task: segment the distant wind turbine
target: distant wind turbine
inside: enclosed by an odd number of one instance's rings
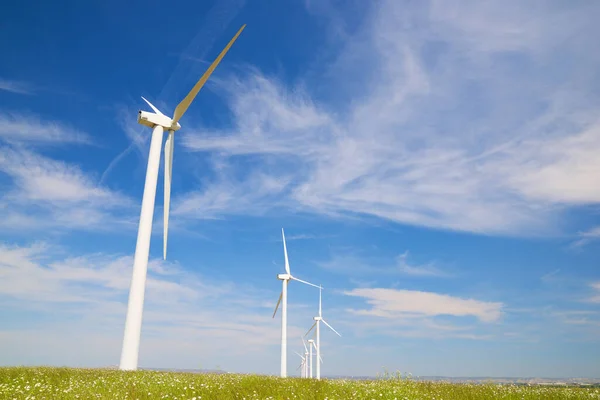
[[[306,368],[306,358],[299,353],[298,352],[294,352],[301,358],[301,362],[297,369],[301,369],[301,377],[303,378],[307,377],[305,376]]]
[[[282,227],[282,234],[285,262],[285,266],[286,274],[277,274],[277,278],[282,281],[282,291],[280,295],[273,314],[273,318],[274,318],[280,304],[282,305],[281,316],[281,365],[280,377],[287,377],[287,288],[289,280],[293,280],[318,288],[319,286],[297,278],[291,275],[284,232]]]
[[[144,188],[134,260],[132,279],[130,289],[121,358],[119,369],[124,370],[136,370],[137,368],[147,270],[154,208],[163,135],[164,131],[168,131],[165,148],[164,193],[164,233],[163,258],[166,259],[167,240],[174,141],[174,132],[181,128],[179,122],[202,87],[246,26],[243,25],[188,94],[176,107],[172,118],[167,117],[146,99],[142,98],[154,112],[138,111],[138,123],[148,127],[152,128],[152,134]]]
[[[320,353],[320,322],[322,322],[340,337],[342,336],[329,324],[322,318],[322,291],[323,287],[319,286],[320,291],[319,292],[319,315],[313,318],[315,322],[305,335],[306,337],[312,330],[316,325],[316,348],[318,361],[316,363],[316,378],[320,381],[320,364],[322,363],[322,359]]]
[[[304,376],[305,378],[308,377],[308,367],[309,351],[306,345],[306,343],[304,339],[304,337],[301,337],[305,351],[305,372]]]

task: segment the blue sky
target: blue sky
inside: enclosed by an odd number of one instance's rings
[[[25,2],[10,4],[0,16],[0,50],[4,56],[0,65],[0,363],[93,366],[116,365],[119,360],[150,133],[135,121],[144,95],[168,115],[243,23],[248,25],[181,121],[176,137],[168,261],[162,262],[162,166],[159,179],[140,355],[141,367],[220,368],[235,372],[278,373],[280,320],[270,318],[281,287],[275,275],[284,271],[280,228],[285,227],[293,274],[323,286],[324,316],[343,336],[323,331],[323,375],[374,375],[384,368],[422,375],[473,376],[600,376],[600,278],[599,263],[600,143],[600,55],[597,50],[599,4],[593,1],[499,2],[310,1],[224,2],[64,2],[62,6]],[[289,297],[289,371],[296,367],[295,354],[316,310],[319,292],[293,281]]]

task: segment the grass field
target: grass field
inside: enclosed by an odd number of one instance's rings
[[[486,385],[417,382],[407,379],[389,377],[372,381],[326,380],[320,381],[296,378],[283,379],[263,376],[227,374],[218,375],[145,371],[123,372],[115,370],[52,368],[0,368],[0,399],[193,399],[197,400],[260,399],[389,399],[406,400],[421,399],[436,400],[453,399],[457,400],[518,399],[600,399],[600,388],[559,388],[485,384]]]

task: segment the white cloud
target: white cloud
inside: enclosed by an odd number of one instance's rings
[[[595,115],[600,100],[592,89],[597,82],[595,58],[589,56],[594,47],[590,9],[585,6],[572,7],[566,14],[558,7],[548,4],[538,9],[519,3],[456,5],[448,9],[436,3],[406,7],[394,1],[380,2],[358,31],[338,53],[338,59],[347,58],[349,53],[371,62],[358,65],[362,72],[353,96],[347,102],[323,104],[313,99],[310,81],[289,85],[251,69],[244,77],[218,82],[233,112],[233,129],[184,135],[181,142],[192,151],[213,151],[231,160],[244,162],[245,175],[235,180],[253,202],[223,201],[223,196],[237,197],[226,189],[238,170],[220,176],[216,182],[190,194],[223,214],[247,209],[266,209],[273,196],[285,197],[278,203],[292,209],[337,215],[371,215],[403,223],[480,233],[522,235],[556,233],[565,207],[600,203],[597,153],[600,149],[600,126]],[[334,62],[331,68],[340,70],[334,80],[318,83],[333,90],[356,72]],[[286,191],[276,186],[270,192],[257,182],[268,178],[287,181]],[[587,34],[578,31],[583,24]]]
[[[387,275],[401,274],[410,276],[421,277],[450,277],[451,274],[439,268],[432,262],[421,264],[410,263],[408,260],[409,252],[406,251],[395,258],[395,265],[385,266],[386,263],[380,260],[372,259],[355,255],[352,250],[337,251],[328,261],[319,262],[318,265],[323,268],[333,272],[342,273],[349,276],[356,275],[370,275],[371,277],[382,274]]]
[[[33,88],[31,84],[22,81],[8,80],[0,78],[0,90],[6,91],[19,94],[30,94],[33,92]]]
[[[132,256],[102,254],[68,255],[62,248],[43,243],[21,246],[0,243],[0,307],[14,310],[24,316],[36,314],[24,328],[19,319],[9,320],[0,331],[0,351],[4,356],[2,362],[10,364],[93,365],[117,364],[120,350],[132,264]],[[141,366],[182,367],[198,368],[200,362],[207,368],[219,363],[237,371],[275,371],[277,364],[277,350],[257,364],[254,359],[256,353],[265,353],[267,348],[277,346],[279,333],[277,320],[271,318],[271,310],[277,297],[275,293],[238,283],[211,280],[171,263],[153,259],[149,262],[140,358]],[[289,332],[299,337],[303,331],[291,322]],[[238,364],[231,362],[231,357],[237,357]],[[87,352],[88,346],[96,350]]]
[[[115,212],[129,209],[133,204],[128,197],[100,186],[85,172],[77,166],[45,157],[38,153],[22,148],[1,147],[0,156],[0,171],[8,175],[12,181],[11,189],[6,191],[0,199],[0,212],[4,218],[3,228],[24,230],[37,228],[58,227],[65,227],[89,229],[113,229],[128,226],[129,222],[125,215],[115,218]]]
[[[588,300],[589,302],[596,303],[600,303],[600,281],[596,282],[594,282],[590,284],[590,286],[595,292],[595,294],[591,296]]]
[[[488,302],[471,299],[465,299],[437,293],[419,291],[378,288],[359,288],[344,292],[347,296],[363,297],[372,308],[368,310],[353,310],[357,314],[377,316],[384,318],[407,318],[427,316],[438,316],[445,315],[461,317],[468,316],[473,316],[484,322],[493,322],[499,320],[503,314],[502,310],[503,304],[499,302]]]
[[[573,247],[580,247],[600,238],[600,226],[596,226],[586,231],[580,232],[578,233],[579,239],[575,241],[570,245]]]
[[[0,139],[11,144],[29,144],[27,145],[76,143],[83,144],[92,144],[91,136],[56,121],[43,121],[38,117],[32,114],[4,112],[0,114]]]
[[[420,276],[441,277],[447,276],[447,274],[436,267],[431,263],[424,265],[412,265],[407,262],[408,255],[408,251],[397,257],[398,268],[401,272],[408,275],[416,276]]]

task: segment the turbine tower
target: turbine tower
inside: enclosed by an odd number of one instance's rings
[[[320,366],[322,359],[320,353],[320,322],[322,322],[340,337],[342,336],[330,325],[322,318],[322,288],[323,287],[319,286],[319,315],[313,318],[315,322],[305,335],[305,336],[309,334],[312,329],[316,327],[316,346],[315,346],[317,354],[316,371],[316,376],[317,380],[320,380]]]
[[[291,275],[288,258],[284,232],[282,227],[282,234],[284,253],[286,274],[277,274],[277,278],[282,281],[282,291],[280,295],[273,314],[273,318],[274,318],[280,304],[282,305],[281,316],[281,366],[280,377],[287,377],[287,288],[289,280],[293,280],[318,288],[320,287],[311,283],[310,283],[297,278]]]
[[[315,345],[314,340],[310,339],[309,341],[308,339],[309,347],[309,376],[312,380],[313,376],[313,348]]]
[[[163,134],[165,130],[168,131],[165,147],[164,196],[164,233],[163,258],[166,259],[168,224],[174,141],[174,132],[181,128],[179,121],[209,77],[241,33],[246,25],[243,25],[187,95],[176,107],[172,119],[166,116],[147,100],[142,97],[154,112],[139,111],[138,118],[139,123],[152,129],[152,133],[140,217],[134,260],[132,279],[130,289],[122,350],[119,369],[124,370],[137,370],[145,288],[152,226]]]

